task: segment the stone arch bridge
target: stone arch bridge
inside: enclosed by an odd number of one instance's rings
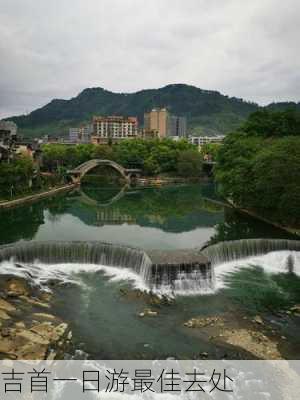
[[[138,169],[128,169],[113,161],[109,160],[96,159],[92,159],[80,165],[74,169],[67,172],[71,175],[71,177],[74,183],[80,183],[81,179],[91,170],[99,166],[108,166],[118,171],[120,175],[121,175],[129,185],[133,176],[140,176],[142,170]]]

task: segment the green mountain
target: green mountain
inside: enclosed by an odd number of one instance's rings
[[[27,115],[17,116],[8,119],[17,123],[20,133],[28,137],[40,136],[46,133],[59,136],[66,135],[69,127],[90,121],[93,115],[119,115],[138,116],[139,122],[143,126],[143,114],[155,107],[167,107],[171,113],[181,116],[186,116],[188,120],[189,132],[196,134],[206,134],[227,133],[238,127],[246,118],[249,114],[260,108],[257,104],[244,101],[238,98],[225,96],[216,91],[203,90],[196,87],[183,84],[172,84],[159,89],[144,90],[134,93],[114,93],[101,88],[89,88],[82,91],[78,96],[68,100],[55,99],[43,107],[36,110]]]

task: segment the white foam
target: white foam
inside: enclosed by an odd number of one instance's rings
[[[294,263],[294,273],[300,277],[300,252],[292,251],[275,251],[263,255],[251,257],[246,258],[220,264],[215,267],[215,280],[216,278],[215,286],[216,290],[220,289],[225,287],[224,277],[228,274],[239,270],[247,267],[258,266],[262,268],[267,273],[273,274],[284,273],[288,272],[287,266],[288,258],[292,256]]]
[[[148,288],[142,278],[142,277],[127,268],[121,268],[92,264],[67,263],[53,264],[45,264],[37,261],[32,264],[28,264],[24,263],[20,264],[15,264],[13,260],[0,263],[0,274],[5,275],[11,275],[24,278],[32,282],[32,284],[49,291],[47,284],[51,281],[56,280],[62,283],[70,283],[80,285],[82,285],[82,281],[80,278],[80,274],[90,274],[102,271],[104,275],[108,277],[110,281],[128,281],[136,288],[143,290],[148,290]]]
[[[90,274],[102,271],[109,281],[113,282],[124,281],[129,282],[135,288],[142,290],[150,290],[142,277],[131,270],[123,267],[118,268],[103,265],[71,263],[51,264],[44,264],[38,261],[31,264],[18,264],[11,260],[0,263],[0,275],[12,275],[24,278],[34,285],[49,291],[48,282],[55,280],[62,283],[67,283],[83,285],[83,281],[80,276],[82,274]],[[270,274],[287,272],[287,263],[288,257],[292,256],[294,263],[294,273],[300,276],[300,252],[290,251],[276,251],[260,256],[256,256],[224,263],[215,267],[214,280],[210,285],[201,283],[200,278],[189,276],[181,276],[171,286],[163,283],[154,291],[160,295],[187,295],[191,296],[211,294],[225,287],[225,278],[227,274],[234,272],[246,267],[259,266],[263,268],[265,272]]]

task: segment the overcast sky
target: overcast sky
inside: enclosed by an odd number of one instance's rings
[[[146,88],[156,88],[172,83],[185,83],[254,101],[263,104],[275,101],[289,100],[300,101],[300,0],[49,0],[0,0],[0,117],[29,112],[55,98],[71,98],[87,87],[100,87],[119,92],[131,92]]]

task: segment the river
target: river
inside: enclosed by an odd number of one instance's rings
[[[285,343],[279,343],[284,357],[298,358],[300,354],[299,329],[299,319],[288,320],[280,314],[287,308],[300,303],[299,252],[277,251],[265,255],[261,254],[238,263],[232,260],[218,266],[215,290],[177,296],[169,305],[152,305],[147,297],[139,297],[133,288],[144,288],[140,278],[128,270],[91,266],[65,265],[47,266],[37,264],[30,274],[40,281],[42,277],[56,277],[65,274],[63,280],[75,283],[56,287],[54,307],[57,313],[70,324],[74,335],[74,354],[80,358],[83,354],[96,359],[167,358],[197,358],[201,353],[210,358],[258,358],[240,347],[210,340],[216,332],[220,333],[220,326],[206,330],[189,329],[184,324],[193,317],[228,319],[230,329],[240,328],[243,324],[252,329],[252,318],[257,314],[261,314],[276,327],[276,337],[285,337]],[[0,211],[0,243],[5,244],[26,241],[101,241],[128,245],[144,249],[183,249],[206,246],[229,241],[263,238],[274,239],[298,239],[292,235],[258,220],[221,205],[213,184],[195,184],[156,188],[128,188],[84,186],[74,191],[14,209]],[[286,274],[286,261],[292,254],[296,274]],[[151,307],[158,315],[152,318],[141,317],[145,309]]]
[[[295,237],[258,220],[217,204],[209,200],[218,200],[213,183],[212,184],[192,185],[172,186],[159,188],[139,188],[124,190],[110,187],[99,189],[88,186],[78,190],[17,208],[0,212],[0,244],[12,243],[22,240],[34,240],[38,241],[53,240],[96,240],[129,245],[144,248],[172,249],[201,247],[205,244],[231,240],[251,238],[295,238]]]

